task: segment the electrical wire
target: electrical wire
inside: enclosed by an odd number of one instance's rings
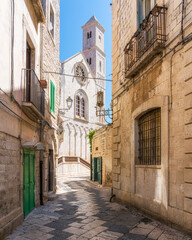
[[[43,71],[43,73],[47,73],[59,75],[67,76],[72,77],[85,78],[93,80],[100,80],[109,82],[113,82],[112,81],[111,79],[99,78],[92,78],[84,76],[79,76],[75,75],[67,74],[56,72],[47,71]]]

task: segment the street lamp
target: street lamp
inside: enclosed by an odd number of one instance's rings
[[[73,101],[71,97],[69,96],[66,100],[68,109],[70,109],[72,107],[72,103]]]
[[[66,100],[67,104],[67,108],[61,108],[60,107],[59,112],[63,112],[66,113],[64,112],[70,110],[71,106],[72,108],[72,103],[73,101],[71,97],[69,96]]]

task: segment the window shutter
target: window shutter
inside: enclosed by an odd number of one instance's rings
[[[55,86],[51,80],[50,82],[50,108],[51,112],[55,113]]]
[[[53,83],[53,113],[55,113],[55,85]]]

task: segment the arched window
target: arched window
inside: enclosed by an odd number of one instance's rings
[[[79,119],[86,120],[88,119],[88,100],[86,94],[85,94],[80,90],[77,94],[76,92],[75,101],[75,117]]]
[[[77,94],[76,99],[76,116],[79,116],[80,118],[80,98]]]
[[[85,118],[85,101],[82,97],[81,102],[81,117]]]
[[[89,39],[90,38],[89,31],[87,34],[87,39]]]

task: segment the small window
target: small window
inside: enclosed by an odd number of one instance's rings
[[[86,97],[82,92],[78,92],[75,97],[75,109],[76,109],[75,113],[75,117],[79,118],[77,119],[81,119],[83,120],[87,119],[87,102]]]
[[[80,117],[80,97],[78,96],[76,96],[76,115]]]
[[[89,65],[91,65],[92,61],[91,57],[90,59],[89,57]]]
[[[92,36],[92,31],[90,31],[90,39]]]
[[[101,43],[101,36],[99,34],[99,39]]]
[[[100,60],[99,65],[99,69],[101,73],[102,70],[102,64]]]
[[[90,37],[89,32],[87,32],[87,39],[91,38]]]
[[[55,86],[51,80],[50,82],[50,111],[54,113],[55,113]]]
[[[49,29],[52,36],[54,39],[54,12],[52,7],[50,4],[50,28]]]
[[[81,117],[85,118],[85,101],[82,97],[81,102]]]
[[[139,146],[138,151],[138,158],[136,164],[143,165],[160,165],[161,163],[161,115],[160,108],[150,111],[143,115],[138,119],[138,142]]]

